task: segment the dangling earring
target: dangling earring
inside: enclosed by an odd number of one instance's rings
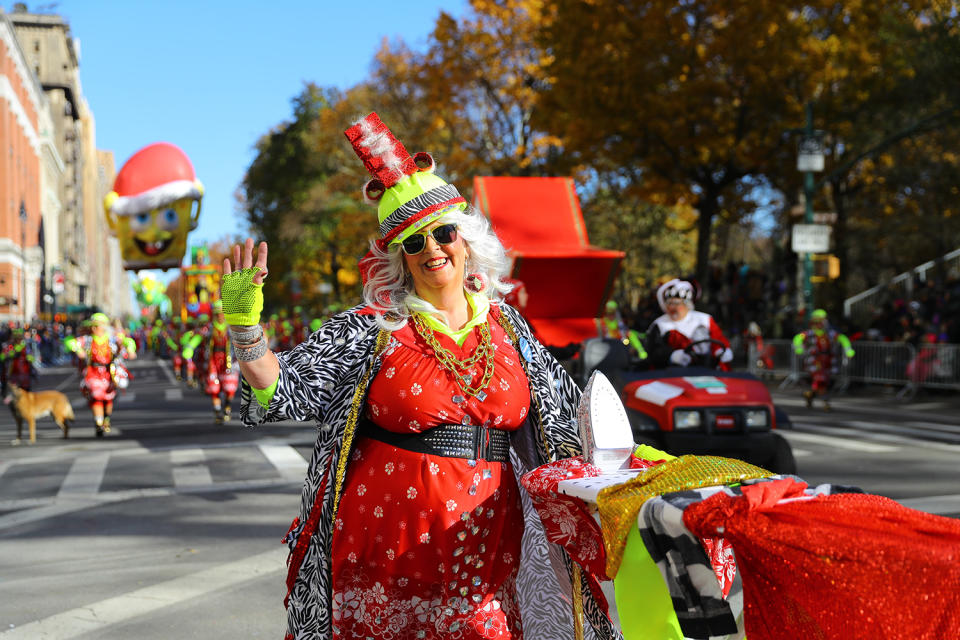
[[[465,276],[464,286],[467,291],[476,294],[485,290],[488,284],[487,276],[481,273],[472,273]]]

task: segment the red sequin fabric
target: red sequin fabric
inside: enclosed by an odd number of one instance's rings
[[[838,494],[800,498],[804,484],[786,479],[744,487],[742,498],[719,494],[686,508],[683,521],[694,535],[705,537],[720,535],[733,544],[744,587],[746,637],[752,640],[834,639],[838,640],[921,639],[938,640],[960,638],[960,521],[909,509],[888,498],[867,494]]]

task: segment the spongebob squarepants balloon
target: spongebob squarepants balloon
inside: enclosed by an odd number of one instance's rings
[[[193,166],[184,152],[173,144],[160,142],[146,146],[130,157],[117,174],[113,189],[106,197],[104,202],[108,223],[118,239],[125,270],[179,268],[187,247],[187,234],[197,226],[203,193],[203,186],[196,178]]]

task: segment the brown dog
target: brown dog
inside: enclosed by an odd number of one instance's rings
[[[68,438],[70,423],[76,419],[74,413],[66,394],[54,390],[31,392],[11,384],[7,395],[4,399],[4,403],[10,405],[17,425],[17,443],[21,439],[23,423],[25,420],[29,429],[29,443],[36,443],[36,420],[51,415],[63,432],[63,438]]]

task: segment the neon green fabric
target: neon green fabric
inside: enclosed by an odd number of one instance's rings
[[[265,410],[268,409],[270,401],[275,393],[279,380],[279,376],[270,386],[265,389],[258,389],[251,386],[251,388],[257,401]]]
[[[257,267],[238,270],[223,276],[221,287],[221,301],[226,322],[230,325],[239,326],[250,326],[259,324],[260,316],[263,306],[263,299],[262,284],[253,284],[253,278],[261,269]]]
[[[681,631],[667,587],[660,572],[644,545],[638,529],[633,526],[628,535],[622,561],[614,581],[615,599],[624,637],[633,640],[683,640],[684,636]]]
[[[852,348],[851,343],[848,337],[843,334],[838,334],[838,341],[844,350],[845,354],[848,358],[852,358],[855,354],[855,352]]]
[[[804,354],[804,349],[803,344],[805,340],[805,333],[799,333],[794,336],[793,341],[794,350],[796,354]]]
[[[99,312],[93,314],[90,318],[90,323],[94,324],[105,325],[109,325],[110,323],[108,316],[106,314]]]
[[[66,349],[71,352],[75,352],[77,349],[77,339],[73,336],[68,336],[63,340],[63,344]]]
[[[474,327],[486,321],[487,315],[489,308],[489,300],[485,295],[466,293],[467,300],[472,312],[472,318],[460,329],[455,331],[448,326],[445,322],[429,314],[422,314],[422,316],[429,327],[446,335],[452,339],[460,346],[462,346],[466,338],[472,331]]]
[[[185,336],[186,339],[183,342],[183,349],[182,354],[184,358],[189,359],[193,357],[196,348],[199,346],[203,339],[202,334],[189,332]]]
[[[648,357],[648,354],[644,348],[642,343],[642,339],[638,331],[630,330],[628,334],[628,339],[631,345],[635,350],[638,355],[639,359],[644,360]]]

